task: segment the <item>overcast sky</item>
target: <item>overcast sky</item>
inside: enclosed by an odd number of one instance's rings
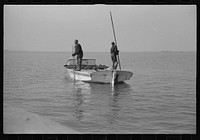
[[[53,51],[62,52],[71,51],[74,43],[74,39],[78,39],[80,44],[81,44],[84,52],[108,52],[111,46],[111,42],[114,41],[110,16],[109,13],[111,10],[114,23],[118,47],[121,52],[154,51],[196,51],[196,6],[192,5],[158,5],[144,6],[136,5],[118,6],[96,5],[86,6],[82,5],[78,6],[61,5],[49,6],[51,5],[40,6],[36,5],[34,6],[22,5],[24,6],[16,5],[8,5],[4,7],[4,50],[15,50],[38,51]]]

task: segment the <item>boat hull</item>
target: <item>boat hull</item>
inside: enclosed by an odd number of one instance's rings
[[[113,71],[111,70],[103,70],[99,71],[91,70],[73,71],[73,69],[67,69],[66,67],[67,72],[67,76],[71,78],[72,79],[78,80],[86,82],[104,83],[111,83],[112,81],[113,75]],[[114,83],[119,83],[130,79],[133,74],[132,72],[123,70],[116,70],[115,73],[116,71],[114,78]]]

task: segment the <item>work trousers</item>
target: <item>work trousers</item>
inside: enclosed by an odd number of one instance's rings
[[[82,59],[83,55],[77,55],[77,70],[80,71],[81,71]]]
[[[117,59],[117,58],[116,54],[111,54],[111,58],[113,65],[112,63],[112,68],[115,69],[116,69],[118,64]]]

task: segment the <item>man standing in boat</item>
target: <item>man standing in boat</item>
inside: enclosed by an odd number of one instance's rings
[[[113,64],[112,66],[113,70],[117,68],[118,63],[117,58],[117,54],[118,56],[119,50],[118,51],[117,47],[113,41],[111,44],[112,46],[110,50],[111,55],[111,59]]]
[[[73,56],[77,55],[77,71],[81,71],[81,67],[83,54],[82,48],[80,44],[79,45],[78,40],[76,40],[74,41],[75,45],[75,52],[71,55]]]

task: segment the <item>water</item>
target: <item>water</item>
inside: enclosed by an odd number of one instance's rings
[[[187,133],[193,134],[196,133],[196,52],[150,52],[120,53],[121,67],[130,71],[134,73],[132,78],[124,83],[115,85],[113,91],[110,84],[104,84],[86,83],[79,81],[74,84],[72,80],[65,78],[65,69],[63,66],[66,60],[71,57],[71,53],[41,52],[26,52],[4,51],[4,85],[3,102],[10,105],[21,108],[29,112],[33,112],[84,133],[147,133],[151,134],[166,133],[180,134]],[[97,64],[102,64],[111,65],[111,59],[109,53],[84,53],[84,58],[97,58]]]

